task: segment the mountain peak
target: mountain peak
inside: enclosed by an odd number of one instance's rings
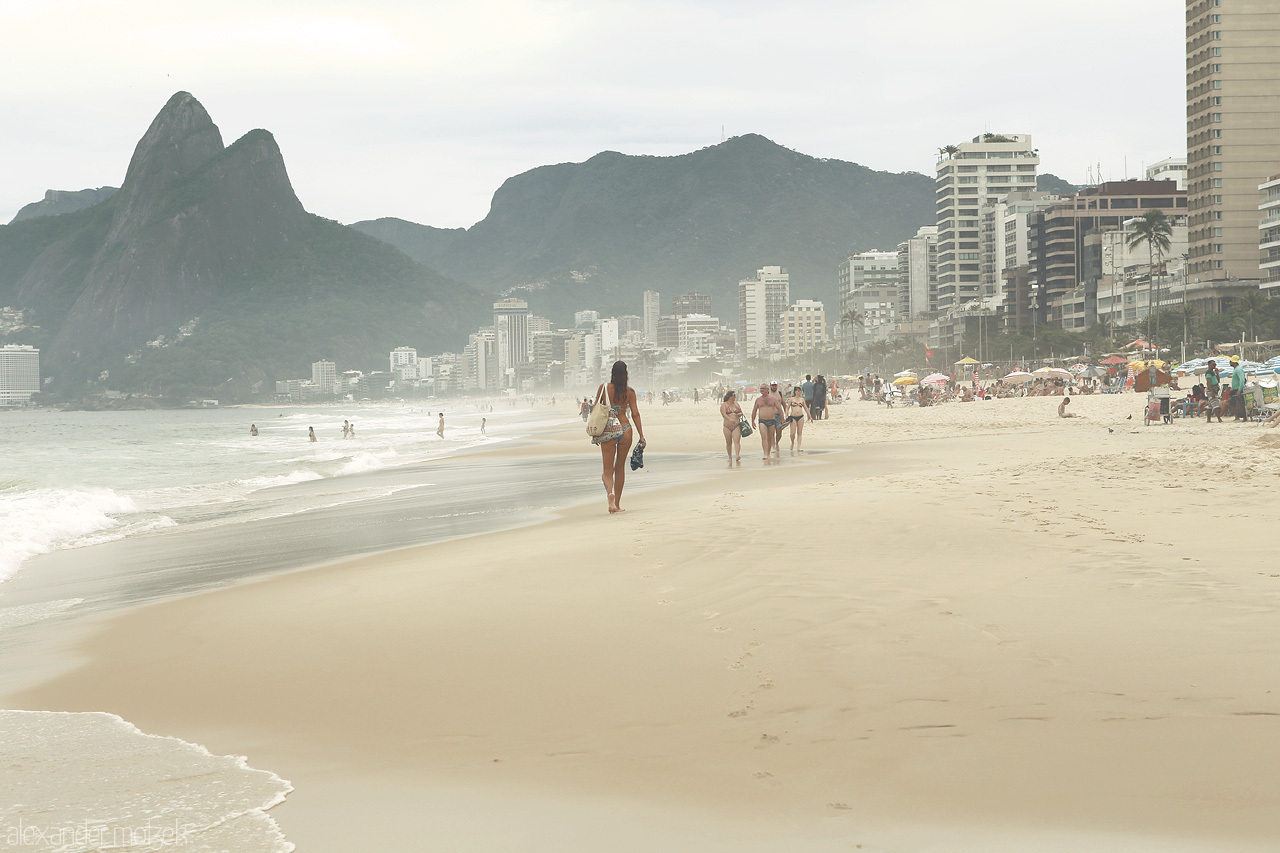
[[[136,147],[125,177],[121,192],[131,195],[140,191],[151,192],[162,190],[206,165],[225,149],[219,130],[198,100],[188,92],[175,93],[156,116]]]

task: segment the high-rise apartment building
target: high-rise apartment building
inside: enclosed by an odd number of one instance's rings
[[[838,269],[838,283],[840,303],[840,317],[836,318],[837,327],[836,337],[841,347],[846,347],[878,337],[886,337],[896,315],[899,298],[900,275],[898,253],[872,250],[849,256],[842,261]],[[862,318],[862,323],[856,327],[841,321],[849,311],[856,311]]]
[[[700,356],[709,356],[715,354],[714,340],[720,329],[719,318],[699,314],[689,314],[677,318],[677,350],[681,353]]]
[[[655,344],[657,340],[657,326],[660,315],[660,295],[658,291],[647,290],[643,292],[642,329],[644,340],[651,344]]]
[[[1272,176],[1258,186],[1260,215],[1259,224],[1260,236],[1259,241],[1260,267],[1265,287],[1280,287],[1280,173]]]
[[[1149,181],[1160,180],[1171,180],[1175,181],[1179,190],[1186,190],[1187,162],[1185,157],[1179,158],[1167,158],[1147,166],[1145,170],[1145,180]]]
[[[780,350],[782,345],[782,317],[790,301],[789,274],[780,266],[766,266],[757,270],[755,279],[740,280],[738,289],[739,305],[738,358],[744,364],[746,359],[759,357],[771,349]]]
[[[332,393],[337,385],[336,365],[333,361],[322,360],[312,363],[312,382],[320,394],[325,395]]]
[[[897,313],[900,320],[912,320],[937,310],[937,238],[938,230],[936,226],[922,226],[915,236],[898,245],[897,259],[898,273],[898,300]]]
[[[1256,283],[1265,277],[1259,266],[1258,233],[1258,186],[1280,170],[1280,5],[1273,0],[1186,0],[1187,175],[1189,247],[1188,275],[1194,280],[1231,280]]]
[[[783,353],[788,357],[795,357],[824,349],[827,341],[824,308],[822,301],[798,300],[788,307],[783,318]]]
[[[500,376],[514,376],[511,372],[517,365],[529,362],[529,336],[528,321],[529,317],[528,304],[523,300],[513,298],[500,300],[494,304],[494,330],[497,344],[498,366]]]
[[[980,208],[1016,191],[1035,189],[1039,159],[1030,134],[996,134],[988,133],[956,146],[947,146],[936,165],[936,201],[938,236],[938,310],[946,311],[984,295],[993,295],[999,290],[995,282],[988,282],[992,292],[984,294],[981,273]]]
[[[574,313],[574,327],[577,329],[592,329],[600,318],[599,312],[594,310],[582,310]]]
[[[389,355],[390,372],[400,381],[406,381],[418,379],[418,358],[416,349],[407,346],[397,348],[391,351]]]
[[[0,408],[26,404],[30,401],[32,395],[40,390],[39,350],[31,346],[10,344],[0,347]]]
[[[673,300],[673,307],[672,314],[678,318],[693,314],[698,314],[710,316],[712,312],[712,296],[696,292],[691,292],[680,295]]]

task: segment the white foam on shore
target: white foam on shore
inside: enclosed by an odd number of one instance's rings
[[[0,848],[85,853],[102,850],[151,851],[173,847],[191,851],[235,851],[239,853],[289,853],[295,849],[266,811],[283,801],[293,786],[273,773],[250,768],[244,756],[214,756],[204,747],[175,738],[146,734],[116,715],[100,712],[64,712],[0,710],[0,790],[8,792],[0,804]]]
[[[107,488],[46,489],[31,490],[6,497],[0,508],[0,581],[12,575],[25,560],[88,536],[117,527],[120,523],[114,515],[138,512],[139,508],[133,500]]]

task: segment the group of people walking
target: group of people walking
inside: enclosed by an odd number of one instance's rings
[[[806,375],[804,383],[794,384],[786,395],[780,392],[778,382],[761,382],[758,387],[759,395],[753,403],[749,427],[735,391],[731,390],[725,393],[720,409],[727,456],[731,464],[741,462],[741,440],[746,428],[759,431],[764,459],[767,463],[779,455],[784,426],[789,432],[791,454],[803,453],[803,431],[806,422],[827,417],[826,406],[827,389],[824,378],[820,375],[815,383],[811,375]]]

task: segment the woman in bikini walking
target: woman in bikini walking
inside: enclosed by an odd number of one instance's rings
[[[736,397],[736,391],[727,391],[719,411],[723,421],[723,430],[726,443],[726,449],[730,462],[741,460],[741,442],[740,421],[743,413]]]
[[[609,513],[622,512],[620,500],[625,480],[625,469],[633,439],[628,410],[631,414],[641,445],[645,444],[641,419],[634,390],[629,387],[626,363],[620,360],[613,363],[610,382],[600,386],[596,399],[603,394],[608,402],[610,414],[604,432],[599,436],[592,438],[592,443],[601,448],[603,466],[602,481],[606,490]]]
[[[787,420],[789,424],[791,451],[793,455],[798,451],[802,453],[802,437],[804,425],[806,418],[811,417],[809,407],[805,402],[801,386],[793,386],[791,397],[786,400],[787,412]]]

